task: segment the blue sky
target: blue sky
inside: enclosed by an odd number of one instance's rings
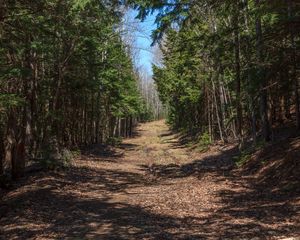
[[[134,47],[136,51],[135,64],[136,64],[138,68],[142,68],[143,69],[150,75],[152,75],[152,69],[153,55],[151,45],[152,41],[151,39],[151,35],[152,31],[156,28],[155,21],[155,17],[156,16],[152,15],[146,18],[144,22],[138,22],[138,29],[135,30],[133,34],[134,34],[135,42],[133,47]],[[126,14],[129,14],[128,18],[130,19],[134,19],[137,15],[137,11],[133,10],[131,10]]]

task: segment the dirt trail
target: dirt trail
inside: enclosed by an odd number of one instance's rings
[[[232,168],[231,158],[234,150],[230,148],[216,149],[205,154],[197,153],[180,145],[176,136],[170,133],[164,122],[160,121],[141,125],[136,136],[125,141],[118,149],[111,151],[103,151],[96,147],[85,153],[67,172],[38,173],[18,184],[13,191],[3,194],[0,209],[0,239],[129,239],[241,239],[278,239],[299,236],[299,198],[287,199],[283,196],[274,194],[267,189],[260,189],[253,185],[250,178],[240,176]]]

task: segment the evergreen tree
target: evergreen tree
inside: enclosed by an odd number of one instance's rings
[[[122,16],[119,10],[119,2],[115,1],[76,0],[72,1],[44,0],[32,2],[33,1],[3,1],[1,24],[1,32],[0,60],[1,64],[0,83],[0,135],[1,141],[0,147],[1,173],[4,166],[11,164],[12,175],[15,179],[23,175],[26,162],[29,158],[39,158],[46,150],[58,154],[64,146],[70,148],[95,143],[104,143],[113,137],[130,135],[135,121],[141,111],[141,98],[139,94],[137,81],[130,58],[122,41],[118,29]]]
[[[164,67],[154,66],[154,75],[162,101],[170,108],[169,119],[170,123],[177,129],[184,129],[194,134],[201,134],[208,132],[212,139],[220,139],[224,141],[231,139],[238,139],[241,144],[244,138],[251,135],[254,142],[259,134],[268,142],[271,138],[272,129],[278,125],[291,121],[296,122],[299,129],[299,75],[297,64],[299,57],[299,35],[295,34],[299,31],[299,4],[295,1],[285,1],[281,0],[271,1],[246,0],[228,1],[209,0],[197,1],[180,0],[172,1],[130,1],[139,11],[139,18],[143,20],[148,15],[154,12],[158,14],[156,18],[157,28],[153,34],[154,43],[160,43],[164,56]]]

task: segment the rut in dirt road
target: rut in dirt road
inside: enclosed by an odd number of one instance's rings
[[[267,189],[261,189],[253,185],[250,177],[242,177],[233,168],[232,156],[235,152],[234,147],[214,148],[203,155],[180,144],[177,136],[169,132],[167,127],[163,121],[141,124],[135,137],[124,141],[119,148],[105,151],[96,146],[83,154],[67,172],[37,173],[19,184],[13,191],[3,194],[1,211],[1,239],[151,239],[278,239],[299,235],[299,198],[287,199],[283,196],[274,194]]]

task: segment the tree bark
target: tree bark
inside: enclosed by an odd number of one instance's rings
[[[288,10],[289,24],[290,38],[292,50],[291,54],[292,68],[291,75],[292,81],[294,84],[295,92],[294,90],[295,96],[295,103],[296,121],[296,125],[298,130],[300,130],[300,109],[299,94],[299,90],[298,92],[299,85],[297,77],[297,69],[296,50],[296,46],[293,27],[291,23],[291,19],[293,18],[293,5],[291,0],[288,0]]]
[[[266,77],[264,73],[264,69],[263,64],[264,60],[263,45],[263,40],[262,29],[261,18],[259,15],[256,19],[256,39],[257,55],[259,60],[259,64],[258,69],[259,67],[260,81],[260,85],[259,89],[260,93],[260,111],[262,126],[262,131],[265,141],[270,141],[270,126],[268,116],[267,92],[267,88],[266,90],[267,84]],[[258,8],[260,4],[260,0],[256,0],[256,5]]]
[[[0,130],[0,176],[2,176],[4,172],[4,159],[5,155],[4,142],[3,133],[1,132],[1,128]]]
[[[24,126],[20,129],[20,133],[17,132],[17,123],[16,114],[14,110],[11,110],[9,115],[8,124],[7,137],[7,141],[9,145],[8,150],[11,152],[7,154],[10,155],[11,161],[11,174],[13,179],[17,179],[23,176],[24,175],[25,167],[25,131],[26,131]]]
[[[240,44],[239,27],[239,23],[238,25],[239,19],[239,1],[236,1],[234,8],[234,14],[233,18],[234,32],[233,30],[234,36],[235,56],[235,71],[236,77],[235,75],[236,85],[236,102],[237,122],[237,133],[239,140],[240,141],[241,141],[242,135],[242,120],[243,116],[242,115],[241,94],[241,82],[240,61]]]

